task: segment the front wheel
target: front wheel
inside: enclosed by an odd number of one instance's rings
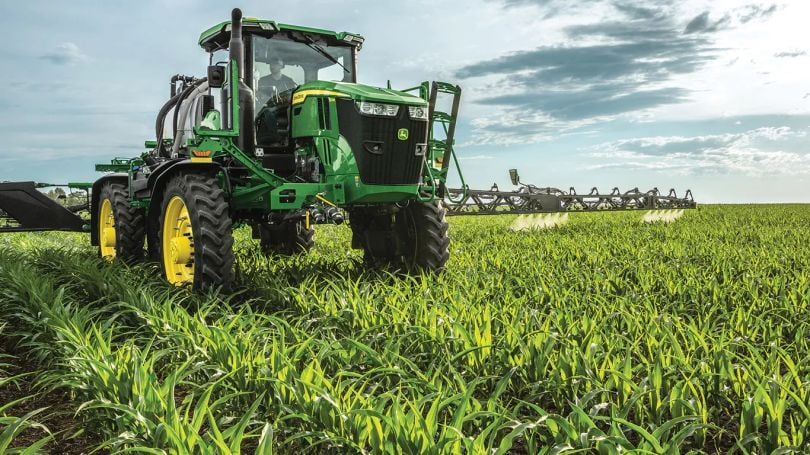
[[[449,246],[448,225],[446,219],[446,211],[441,202],[423,203],[413,201],[404,207],[383,207],[358,209],[350,213],[350,220],[353,232],[352,247],[364,249],[365,264],[371,267],[376,267],[386,265],[404,269],[409,272],[427,271],[432,272],[442,271],[449,257]]]
[[[215,176],[195,174],[181,174],[174,177],[167,185],[162,198],[160,222],[160,251],[163,274],[169,282],[178,286],[189,286],[196,291],[217,287],[230,288],[233,278],[232,266],[234,261],[232,229],[232,223],[224,192]]]
[[[450,239],[448,235],[448,224],[446,220],[446,210],[440,200],[430,203],[423,203],[413,202],[398,212],[396,220],[398,235],[404,246],[403,260],[409,270],[423,271],[442,271],[449,257],[449,251]]]

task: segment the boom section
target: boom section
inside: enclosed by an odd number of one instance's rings
[[[449,189],[450,198],[457,198],[458,202],[446,201],[449,215],[485,215],[571,212],[591,212],[641,210],[689,209],[698,207],[692,196],[691,190],[687,190],[683,197],[679,197],[673,188],[665,195],[656,188],[647,191],[641,191],[637,188],[622,193],[617,187],[609,193],[601,193],[595,186],[588,194],[578,194],[573,187],[566,191],[551,187],[541,188],[528,184],[515,191],[500,191],[496,184],[490,190],[465,190],[469,193],[464,197],[464,189]]]

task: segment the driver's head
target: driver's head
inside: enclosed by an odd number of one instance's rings
[[[280,72],[285,66],[283,61],[280,57],[276,56],[271,56],[268,61],[271,73],[276,74]]]

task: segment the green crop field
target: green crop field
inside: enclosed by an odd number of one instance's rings
[[[85,236],[61,233],[4,235],[0,252],[0,318],[6,353],[0,373],[0,453],[11,453],[11,447],[71,454],[103,447],[102,452],[179,453],[525,453],[809,453],[810,446],[810,205],[710,206],[687,212],[674,223],[641,224],[641,213],[572,214],[567,224],[538,231],[509,231],[514,216],[452,218],[451,260],[440,276],[405,277],[393,272],[364,272],[360,252],[348,250],[349,228],[329,226],[317,228],[315,249],[307,256],[291,258],[263,257],[246,229],[236,231],[237,291],[226,295],[196,295],[164,284],[153,266],[104,265]]]

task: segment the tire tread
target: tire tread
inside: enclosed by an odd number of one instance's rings
[[[161,227],[164,219],[167,202],[175,192],[179,193],[187,207],[192,224],[194,247],[194,279],[192,287],[193,291],[203,291],[216,287],[229,290],[233,283],[233,266],[234,260],[232,226],[229,205],[215,175],[184,173],[173,177],[166,187],[160,218]]]

